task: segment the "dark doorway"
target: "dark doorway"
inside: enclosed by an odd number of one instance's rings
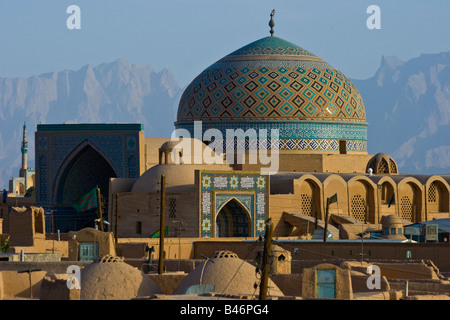
[[[347,152],[347,145],[346,140],[340,140],[339,143],[339,148],[340,154],[346,154]]]
[[[107,200],[109,185],[109,179],[116,176],[115,171],[102,155],[88,144],[74,156],[62,173],[58,186],[57,195],[57,204],[71,205],[81,197],[97,185],[100,189],[102,197]]]
[[[217,216],[216,223],[216,237],[246,237],[251,236],[251,231],[249,217],[247,210],[236,200],[232,199],[220,210]]]

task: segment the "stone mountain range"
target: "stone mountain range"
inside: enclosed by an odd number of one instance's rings
[[[395,57],[383,57],[379,68],[373,77],[366,80],[352,80],[362,96],[365,103],[367,120],[369,124],[368,131],[368,150],[370,154],[381,152],[391,155],[398,164],[400,173],[446,174],[450,173],[450,52],[436,54],[424,54],[419,57],[404,62]]]
[[[8,189],[8,181],[14,176],[18,176],[21,160],[20,146],[21,148],[23,122],[27,124],[28,156],[28,167],[34,167],[34,134],[37,124],[70,122],[77,123],[144,123],[145,136],[169,137],[173,129],[181,89],[173,76],[168,70],[156,71],[151,66],[135,65],[123,60],[117,60],[110,63],[105,63],[95,67],[87,65],[76,71],[68,70],[43,74],[26,78],[0,78],[0,190]]]
[[[76,71],[68,70],[38,75],[27,78],[0,78],[0,190],[8,187],[8,180],[18,175],[21,159],[20,152],[23,122],[27,123],[27,139],[29,143],[28,167],[34,167],[34,134],[37,124],[73,122],[78,123],[112,123],[117,122],[144,123],[145,136],[168,137],[172,132],[179,100],[183,90],[169,70],[156,71],[150,66],[134,65],[123,59],[93,67],[88,65]],[[380,152],[389,153],[398,163],[400,173],[450,173],[450,52],[438,54],[428,54],[403,62],[394,57],[383,57],[380,67],[373,77],[365,80],[352,80],[364,99],[369,126],[368,133],[368,150],[371,155]]]

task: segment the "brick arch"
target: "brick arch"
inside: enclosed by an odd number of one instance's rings
[[[414,223],[420,222],[426,220],[423,211],[423,185],[416,179],[412,177],[408,177],[401,180],[398,184],[398,213],[399,217],[403,219],[408,220]]]
[[[450,212],[450,206],[449,202],[450,194],[450,188],[447,182],[442,177],[438,176],[431,176],[428,180],[426,184],[426,197],[427,211],[429,214],[438,213],[446,213]]]
[[[349,214],[348,205],[347,206],[348,192],[347,182],[341,175],[335,174],[331,174],[325,179],[323,183],[324,193],[324,198],[323,202],[326,206],[326,199],[337,193],[337,202],[329,207],[329,213],[345,214]]]
[[[348,196],[349,214],[362,222],[367,221],[365,222],[375,223],[377,219],[377,215],[376,192],[376,186],[371,180],[364,176],[358,176],[351,178],[348,182]]]
[[[318,178],[311,174],[306,174],[297,179],[294,183],[294,193],[298,195],[300,203],[300,212],[303,214],[314,217],[316,216],[320,219],[324,219],[324,214],[322,206],[322,182]]]

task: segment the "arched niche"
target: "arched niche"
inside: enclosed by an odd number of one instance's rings
[[[422,200],[423,194],[422,190],[423,186],[416,178],[408,177],[401,180],[398,185],[398,197],[395,199],[398,203],[398,216],[403,219],[410,221],[414,223],[420,222],[425,220],[425,218],[422,214],[422,206],[423,202]]]
[[[35,186],[35,174],[32,174],[28,177],[27,182],[28,188],[34,186]]]
[[[22,182],[18,182],[17,184],[16,182],[15,189],[15,194],[19,196],[21,196],[25,195],[26,189],[25,191],[25,186]]]
[[[303,214],[314,217],[317,215],[318,219],[323,219],[322,200],[322,182],[313,175],[309,174],[305,174],[298,179],[294,181],[294,192],[298,198],[300,206],[299,211]]]
[[[55,195],[57,204],[71,205],[90,190],[96,186],[100,187],[101,194],[107,198],[109,187],[109,179],[118,176],[108,160],[93,146],[88,143],[79,148],[69,156],[59,170],[56,186],[56,193]]]
[[[252,236],[252,223],[250,215],[247,210],[239,201],[232,197],[225,205],[224,204],[218,212],[216,218],[216,237],[247,237]]]
[[[303,214],[314,217],[316,216],[321,219],[322,217],[320,190],[321,190],[320,186],[313,179],[307,178],[301,182],[298,189],[300,193],[300,209]]]
[[[376,213],[376,195],[375,191],[376,185],[372,181],[365,177],[361,176],[358,176],[353,178],[348,181],[348,201],[349,211],[350,215],[361,222],[366,222],[375,223],[377,218]]]
[[[347,183],[341,176],[336,174],[331,174],[333,175],[328,176],[323,183],[324,193],[324,203],[326,206],[326,199],[331,197],[335,194],[337,194],[337,202],[330,205],[329,210],[329,214],[349,214],[347,202],[348,196],[348,192]]]
[[[449,204],[449,186],[447,182],[441,177],[437,176],[432,176],[427,182],[426,187],[427,193],[426,191],[427,211],[429,214],[438,213],[449,213],[450,209]]]

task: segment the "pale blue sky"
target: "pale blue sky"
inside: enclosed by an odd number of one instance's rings
[[[269,35],[269,16],[272,9],[276,9],[275,20],[275,35],[303,47],[322,58],[352,79],[365,79],[374,74],[383,55],[395,55],[404,61],[425,53],[436,53],[450,51],[450,0],[317,0],[313,1],[293,0],[136,0],[85,0],[81,1],[49,0],[0,0],[0,77],[26,77],[37,74],[68,69],[77,70],[88,63],[93,66],[121,58],[136,64],[153,65],[157,71],[166,68],[173,73],[181,86],[186,85],[205,68],[227,54],[253,41]],[[67,7],[74,4],[81,8],[81,30],[70,30],[66,27]],[[370,30],[366,27],[367,7],[374,4],[381,8],[381,30]]]

